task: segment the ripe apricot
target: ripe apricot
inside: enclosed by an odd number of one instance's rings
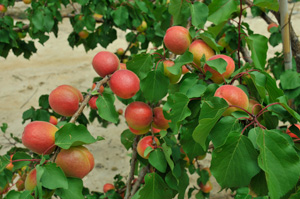
[[[132,102],[132,103],[128,105],[125,111],[125,118],[128,125],[129,126],[134,129],[137,130],[143,130],[147,128],[149,128],[153,118],[153,113],[151,108],[150,107],[150,106],[143,102],[135,101],[137,102]]]
[[[188,29],[185,28],[181,26],[175,26],[168,28],[164,37],[164,43],[167,48],[172,52],[175,54],[179,55],[184,53],[189,47],[191,43],[192,39],[189,33]]]
[[[117,70],[118,70],[120,62],[118,57],[115,54],[108,51],[101,51],[94,56],[92,63],[93,67],[97,74],[98,74],[102,77],[106,77],[105,76],[113,73]]]
[[[144,153],[147,147],[155,148],[154,147],[154,143],[152,137],[153,136],[146,136],[142,138],[138,143],[137,147],[137,151],[140,156],[145,159],[148,159],[149,158],[149,154],[146,156],[144,156]],[[154,138],[155,143],[158,147],[160,144],[159,140],[155,137]]]

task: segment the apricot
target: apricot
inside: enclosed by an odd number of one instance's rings
[[[124,49],[122,48],[118,48],[117,50],[117,54],[120,56],[124,54]]]
[[[137,31],[139,32],[143,32],[147,29],[147,25],[146,21],[142,21],[142,23],[137,27]]]
[[[188,29],[185,28],[181,26],[175,26],[168,28],[164,37],[164,43],[167,48],[172,52],[175,54],[179,55],[184,53],[189,47],[192,41],[192,39],[189,33]]]
[[[103,15],[95,13],[94,12],[93,16],[96,21],[100,21],[103,17]]]
[[[56,126],[48,122],[40,121],[34,121],[30,123],[24,128],[24,129],[22,137],[22,141],[23,145],[32,151],[38,154],[48,154],[52,153],[55,147],[55,134],[58,129]]]
[[[267,29],[268,31],[269,32],[270,32],[271,28],[276,27],[278,27],[278,24],[274,23],[270,23],[272,24],[269,24]]]
[[[63,85],[59,86],[50,93],[49,98],[49,103],[52,109],[57,113],[63,116],[71,116],[76,113],[76,112],[79,107],[79,103],[83,101],[83,97],[80,91],[77,89],[69,85]]]
[[[123,109],[118,109],[118,111],[117,111],[119,115],[122,115],[123,113]]]
[[[111,77],[109,83],[111,90],[119,97],[124,99],[128,99],[132,97],[139,91],[140,87],[140,81],[137,75],[131,71],[129,70],[117,70]]]
[[[182,74],[186,74],[186,73],[190,72],[188,68],[184,65],[182,67]]]
[[[261,109],[262,111],[262,107],[260,103],[255,100],[251,99],[250,98],[249,103],[248,111],[253,114],[256,115],[260,112]],[[254,110],[253,108],[254,106]]]
[[[78,34],[80,38],[85,39],[89,36],[89,32],[87,30],[83,30],[78,33]]]
[[[157,129],[157,128],[153,127],[153,125],[151,126],[151,129],[154,134],[159,133],[162,129]],[[164,128],[163,130],[165,130]],[[152,123],[153,124],[153,123]]]
[[[21,179],[18,179],[17,183],[16,181],[16,186],[18,191],[23,191],[25,188],[25,184],[24,180],[20,178]]]
[[[27,176],[25,180],[25,190],[27,190],[31,191],[35,188],[37,184],[36,174],[36,172],[37,174],[36,169],[34,169],[30,171]]]
[[[33,1],[31,0],[24,0],[22,1],[26,4],[29,4]]]
[[[101,95],[102,94],[104,90],[105,89],[103,85],[101,85],[98,91]],[[92,91],[96,86],[96,83],[93,83],[92,87]]]
[[[110,183],[106,183],[103,187],[103,192],[106,193],[107,191],[115,189],[114,185]]]
[[[91,109],[98,110],[98,107],[96,106],[96,102],[98,98],[98,96],[92,96],[88,103],[91,108]]]
[[[10,155],[10,162],[6,167],[6,169],[10,170],[11,171],[12,171],[14,166],[12,162],[12,159],[13,155]]]
[[[128,105],[125,111],[125,118],[128,125],[129,126],[134,129],[137,130],[143,130],[147,128],[149,128],[153,118],[153,113],[151,108],[150,107],[150,106],[143,102],[135,101],[137,102],[133,102]]]
[[[141,130],[136,130],[129,126],[129,130],[134,134],[139,135],[145,134],[149,132],[149,128],[148,128]]]
[[[225,36],[222,36],[218,41],[217,43],[224,48],[225,48],[229,45],[226,41]]]
[[[140,156],[145,159],[148,159],[149,158],[149,154],[146,156],[144,156],[144,153],[147,147],[150,147],[154,149],[154,145],[153,141],[152,136],[146,136],[142,138],[138,143],[137,147],[137,151]],[[160,144],[159,140],[155,137],[154,138],[155,143],[158,147]]]
[[[92,63],[93,67],[97,74],[98,74],[102,77],[106,77],[105,76],[113,73],[117,70],[118,70],[120,62],[117,56],[113,53],[106,51],[101,51],[94,56]]]
[[[228,79],[234,71],[235,69],[235,64],[232,58],[228,56],[219,54],[221,55],[215,55],[208,59],[208,60],[212,60],[219,59],[219,58],[224,59],[227,63],[226,70],[225,72],[221,74],[217,71],[213,69],[208,65],[206,63],[204,66],[204,72],[206,73],[208,71],[212,73],[212,75],[210,78],[213,82],[219,84],[225,81],[224,80],[223,78]]]
[[[120,63],[120,69],[125,69],[123,70],[127,69],[126,64],[124,63]]]
[[[238,106],[247,110],[249,105],[249,101],[248,97],[245,92],[241,89],[235,86],[231,85],[223,85],[217,89],[214,95],[214,96],[222,98],[229,104],[227,105],[234,105]],[[228,107],[223,114],[223,116],[229,116],[233,112],[242,110],[236,107]]]
[[[295,134],[293,133],[288,129],[292,126],[289,126],[286,132],[289,136],[290,134],[290,137],[298,139],[300,138]],[[300,131],[300,125],[298,124],[293,124],[299,129]]]
[[[175,63],[173,61],[167,60],[163,62],[164,70],[164,75],[168,77],[170,81],[171,84],[173,84],[177,83],[181,76],[181,70],[180,73],[177,75],[175,75],[170,72],[169,72],[167,68],[170,67],[172,67]]]
[[[171,120],[167,120],[164,116],[163,114],[163,110],[162,107],[155,107],[153,110],[154,115],[153,118],[153,122],[152,124],[154,128],[161,129],[168,129],[169,127],[169,122],[171,122]]]
[[[215,55],[215,53],[212,48],[211,48],[202,40],[196,40],[192,42],[189,48],[189,50],[193,55],[193,61],[196,65],[194,67],[200,70],[201,68],[201,61],[200,61],[203,55],[205,55],[205,59],[207,60],[213,56]]]
[[[3,4],[0,4],[0,13],[4,13],[8,10],[7,9]]]
[[[206,181],[208,182],[204,185],[203,183],[199,183],[201,184],[199,185],[202,192],[207,193],[209,193],[212,189],[213,188],[211,182],[210,181]]]
[[[54,124],[52,125],[57,125],[58,121],[56,117],[54,116],[50,116],[49,123]]]
[[[63,149],[59,152],[55,161],[56,164],[61,167],[67,177],[83,178],[84,177],[94,168],[94,158],[92,154],[86,147],[82,146],[74,146],[76,147],[71,147],[68,149]]]

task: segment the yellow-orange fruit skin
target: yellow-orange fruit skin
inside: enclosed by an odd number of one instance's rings
[[[98,74],[102,77],[106,77],[105,76],[113,73],[117,70],[118,70],[120,62],[118,57],[115,54],[108,51],[101,51],[94,56],[92,63],[93,67],[97,74]]]
[[[147,159],[149,158],[149,154],[146,156],[144,156],[144,153],[147,147],[155,148],[154,147],[152,137],[153,136],[147,136],[143,137],[138,143],[137,148],[138,155],[139,154],[142,158]],[[155,137],[154,138],[155,142],[158,147],[160,144],[159,140]]]
[[[192,39],[187,29],[181,26],[173,26],[168,29],[164,37],[164,42],[166,46],[169,50],[175,54],[179,55],[184,53],[187,50],[191,43]]]
[[[77,89],[69,85],[62,85],[60,86],[59,86],[50,93],[49,98],[49,103],[52,109],[57,113],[63,116],[72,116],[77,110],[79,106],[79,102],[83,102],[83,97],[80,91]]]
[[[145,134],[149,132],[149,128],[143,129],[144,130],[139,130],[133,129],[133,128],[129,126],[129,129],[132,133],[137,135],[141,135]]]
[[[91,152],[86,148],[82,146],[77,146],[66,149],[68,150],[63,149],[59,152],[55,161],[57,165],[61,167],[67,177],[73,177],[82,179],[84,177],[94,168],[94,158]]]
[[[201,65],[201,63],[200,61],[203,55],[205,55],[205,59],[207,60],[213,56],[215,55],[215,53],[204,41],[200,40],[196,40],[192,42],[189,48],[189,50],[193,55],[193,62],[197,65],[196,68],[200,69]]]
[[[106,183],[103,187],[103,192],[105,193],[110,190],[115,189],[114,185],[110,183]]]
[[[247,110],[249,105],[249,101],[248,97],[245,92],[241,89],[235,86],[231,85],[223,85],[217,89],[214,95],[214,96],[222,98],[229,104],[227,105],[234,105],[238,106]],[[223,116],[228,116],[232,114],[230,113],[240,110],[240,111],[242,110],[236,107],[230,107],[226,109],[226,110],[223,114]]]
[[[153,113],[151,108],[150,107],[150,106],[143,102],[135,101],[137,102],[132,102],[132,103],[128,105],[125,111],[125,118],[128,125],[129,126],[134,129],[137,130],[143,130],[150,127],[151,123],[153,119]]]
[[[57,127],[52,124],[48,122],[38,121],[34,121],[30,123],[24,128],[24,130],[22,136],[22,141],[23,145],[34,152],[38,154],[51,154],[55,147],[55,134],[58,129]]]
[[[168,129],[169,127],[169,122],[171,122],[171,120],[167,120],[164,116],[163,114],[163,110],[162,107],[155,107],[153,110],[154,115],[153,119],[153,123],[152,124],[154,128],[161,129]]]
[[[27,176],[25,182],[25,190],[29,190],[29,191],[33,190],[36,186],[37,185],[36,174],[36,169],[34,169],[30,171]]]
[[[225,60],[227,63],[226,70],[225,72],[221,74],[217,71],[213,69],[205,63],[204,68],[205,74],[208,71],[212,73],[212,77],[209,78],[215,83],[219,84],[225,81],[224,80],[224,79],[228,79],[234,71],[235,69],[235,64],[232,58],[228,56],[224,55],[215,55],[210,58],[209,59],[209,60],[213,60],[221,58]]]
[[[54,116],[50,116],[49,122],[54,125],[57,125],[58,121],[56,117]]]

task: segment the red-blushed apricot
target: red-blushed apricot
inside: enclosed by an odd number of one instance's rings
[[[119,58],[113,53],[106,51],[101,51],[94,56],[92,63],[93,67],[97,74],[98,74],[102,77],[106,77],[104,76],[114,73],[117,69],[118,71],[120,60],[119,62]]]
[[[221,74],[217,71],[213,69],[209,66],[206,63],[204,66],[204,72],[206,73],[208,71],[212,73],[212,76],[210,78],[213,82],[219,84],[225,81],[224,80],[223,78],[228,79],[234,71],[235,69],[235,64],[232,58],[228,56],[219,54],[221,55],[215,55],[208,59],[209,60],[213,60],[221,58],[225,60],[227,63],[226,70],[225,72]]]
[[[249,101],[248,97],[245,92],[241,89],[235,86],[231,85],[223,85],[217,89],[214,95],[214,96],[222,98],[229,104],[227,105],[234,105],[238,106],[247,110],[249,105]],[[226,110],[223,114],[223,116],[228,116],[233,112],[237,111],[241,111],[241,109],[236,107],[230,107],[226,109]]]
[[[34,121],[30,123],[24,128],[24,129],[22,137],[22,141],[23,145],[32,151],[38,154],[51,154],[55,147],[55,134],[58,129],[56,126],[48,122],[40,121]]]
[[[10,170],[11,172],[14,166],[12,163],[12,159],[13,155],[10,155],[10,162],[6,167],[6,169]]]
[[[101,85],[98,91],[101,95],[102,94],[104,90],[105,89],[103,85]],[[96,83],[93,83],[92,87],[92,91],[96,86]]]
[[[3,4],[0,4],[0,13],[4,13],[8,10],[7,9]]]
[[[207,193],[209,193],[212,189],[213,188],[211,182],[210,181],[206,181],[208,182],[204,185],[203,183],[199,183],[201,184],[199,185],[202,192]]]
[[[154,127],[153,126],[153,122],[151,128],[151,129],[154,134],[158,133],[163,129],[158,129]],[[165,130],[164,128],[163,130]]]
[[[205,59],[207,60],[211,57],[215,55],[215,53],[212,48],[209,47],[204,41],[200,40],[196,40],[192,42],[189,48],[189,50],[193,55],[193,62],[198,66],[193,66],[199,69],[201,68],[201,63],[200,61],[203,55],[205,55]]]
[[[274,27],[278,27],[278,24],[274,23],[270,23],[272,24],[269,24],[267,29],[268,31],[269,33],[270,31],[270,29]]]
[[[89,36],[89,32],[87,30],[83,30],[78,33],[78,34],[80,38],[85,39]]]
[[[142,135],[148,133],[149,132],[149,128],[148,128],[141,130],[136,130],[132,128],[129,126],[129,130],[134,134],[138,135]]]
[[[190,72],[188,68],[184,65],[182,67],[182,74],[186,74],[186,73]]]
[[[124,49],[122,48],[118,48],[117,50],[117,54],[120,56],[124,54]]]
[[[286,133],[289,135],[291,135],[289,136],[296,139],[300,139],[299,138],[296,134],[292,133],[289,129],[291,127],[290,125],[287,129]],[[295,125],[300,131],[300,125],[298,124],[293,124]]]
[[[17,183],[16,181],[16,186],[18,191],[23,191],[25,188],[25,184],[24,180],[20,178],[21,179],[18,179]]]
[[[31,191],[35,188],[37,184],[36,174],[36,172],[37,174],[36,169],[34,169],[30,171],[27,176],[25,182],[25,190],[27,190]]]
[[[123,70],[121,69],[126,70],[127,68],[125,63],[120,63],[120,69]]]
[[[262,111],[262,107],[260,103],[255,100],[251,99],[249,99],[249,104],[248,111],[253,114],[256,115],[260,112],[261,109]]]
[[[118,70],[112,75],[109,81],[109,84],[112,91],[119,97],[124,99],[128,99],[132,97],[139,91],[140,87],[140,81],[137,75],[131,71],[129,70]]]
[[[147,147],[150,147],[154,149],[154,143],[152,137],[153,136],[146,136],[142,138],[138,143],[137,147],[137,151],[140,156],[145,159],[148,159],[149,158],[149,154],[146,156],[144,156],[144,153]],[[159,140],[155,137],[154,138],[155,143],[158,147],[160,144]]]
[[[188,29],[185,28],[181,26],[173,26],[168,29],[164,37],[164,43],[167,48],[172,52],[175,54],[179,55],[184,53],[189,47],[191,43],[192,39],[189,33]]]
[[[22,1],[26,4],[29,4],[33,1],[31,0],[24,0]]]
[[[96,102],[98,98],[98,96],[92,96],[88,103],[91,108],[92,109],[96,110],[99,108],[96,106]]]
[[[171,120],[167,120],[164,116],[163,114],[163,110],[162,107],[155,107],[153,110],[154,115],[153,118],[153,125],[152,123],[153,127],[154,127],[158,129],[168,129],[169,127],[169,122],[171,122]]]
[[[49,98],[49,103],[52,109],[57,113],[63,116],[72,116],[76,112],[79,107],[79,103],[83,101],[83,97],[80,91],[77,89],[69,85],[61,85],[56,88],[50,93]]]
[[[106,193],[107,191],[115,189],[114,185],[110,183],[106,183],[103,187],[103,192]]]
[[[54,116],[50,116],[49,123],[54,124],[52,125],[57,125],[58,121],[56,117]]]
[[[175,63],[173,61],[167,60],[163,62],[164,70],[164,75],[168,77],[170,81],[171,84],[173,84],[177,83],[181,76],[181,70],[180,73],[177,75],[175,75],[170,72],[169,72],[167,68],[170,67],[172,67]]]
[[[118,111],[117,111],[119,115],[122,115],[123,113],[123,109],[118,109]]]
[[[55,163],[59,166],[61,167],[67,177],[83,178],[84,177],[94,168],[94,158],[91,152],[86,148],[82,146],[74,146],[76,147],[71,147],[68,149],[62,149],[58,154]]]
[[[133,102],[128,105],[125,111],[125,118],[128,125],[129,126],[134,129],[139,130],[143,130],[147,128],[149,128],[153,118],[153,113],[151,108],[150,107],[150,106],[143,102],[135,101],[137,102]]]

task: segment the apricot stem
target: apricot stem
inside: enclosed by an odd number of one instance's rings
[[[129,199],[130,195],[131,195],[130,190],[131,192],[131,183],[134,178],[134,174],[135,168],[137,157],[137,145],[140,138],[140,135],[137,135],[134,140],[132,147],[132,156],[131,160],[130,169],[129,177],[126,183],[126,194],[124,198],[125,199]]]
[[[240,109],[244,111],[249,115],[254,118],[254,115],[247,110],[239,106],[235,105],[229,105],[229,107],[235,107]]]
[[[135,36],[132,41],[131,40],[124,52],[120,59],[122,62],[123,60],[125,56],[125,55],[130,48],[130,47],[133,42],[133,40],[134,42],[140,33],[139,31]]]
[[[241,133],[242,135],[246,129],[253,124],[255,124],[255,123],[254,119],[253,121],[249,123],[249,124],[244,127]]]
[[[272,106],[278,104],[276,105],[281,105],[282,107],[281,103],[277,102],[273,103],[272,103],[268,105],[261,110],[260,111],[257,115],[257,117],[261,116],[268,107]]]

